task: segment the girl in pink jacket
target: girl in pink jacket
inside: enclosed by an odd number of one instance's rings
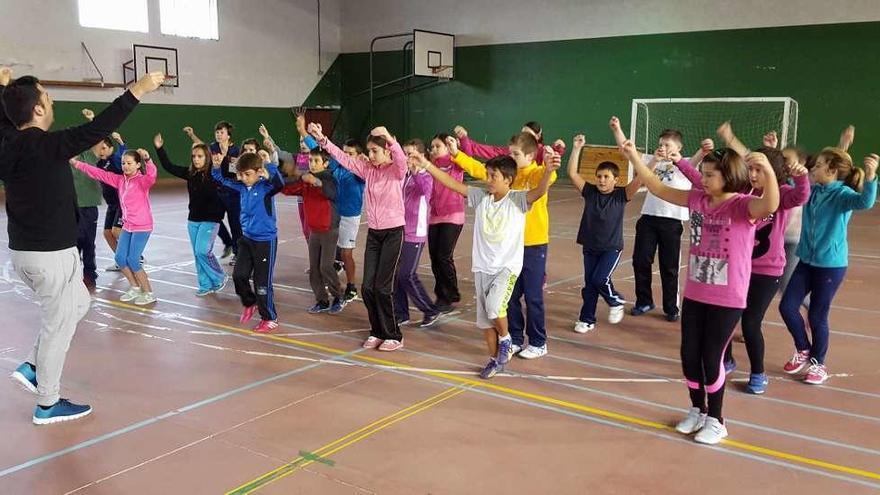
[[[138,148],[137,152],[128,150],[122,157],[122,175],[115,174],[74,159],[70,163],[88,176],[116,188],[119,195],[123,221],[123,230],[119,239],[115,257],[115,261],[130,284],[130,288],[119,299],[124,302],[132,301],[138,305],[146,305],[156,302],[148,277],[142,266],[141,259],[145,247],[153,228],[153,221],[149,199],[149,190],[155,184],[157,177],[157,169],[146,150]]]

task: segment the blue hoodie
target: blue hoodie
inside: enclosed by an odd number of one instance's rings
[[[270,241],[277,238],[277,220],[274,197],[285,186],[276,164],[267,164],[266,167],[269,173],[269,181],[262,178],[249,188],[240,182],[223,177],[220,168],[212,168],[212,177],[218,182],[228,188],[238,192],[240,196],[241,212],[240,216],[243,235],[254,241]]]
[[[337,211],[340,216],[347,217],[353,217],[360,216],[362,212],[365,181],[347,169],[341,166],[335,159],[331,159],[329,168],[333,175],[336,182],[337,194],[335,201]],[[310,150],[320,147],[315,139],[309,135],[304,138],[304,142]]]
[[[796,253],[801,261],[812,266],[826,268],[838,268],[848,266],[848,253],[847,228],[853,210],[870,209],[874,205],[877,194],[877,178],[869,182],[865,182],[863,190],[860,194],[840,181],[835,181],[824,185],[814,184],[812,188],[809,200],[803,208],[802,227],[800,241]]]

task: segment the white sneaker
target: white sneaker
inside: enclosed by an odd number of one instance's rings
[[[707,415],[701,412],[699,408],[691,406],[686,417],[676,425],[676,430],[682,434],[689,435],[702,429],[706,421]]]
[[[123,302],[127,302],[132,301],[139,297],[141,293],[140,287],[132,287],[120,296],[119,300]]]
[[[695,441],[702,444],[715,445],[728,436],[728,432],[725,425],[723,424],[717,419],[713,417],[707,417],[704,425],[694,437]]]
[[[526,359],[534,359],[539,358],[546,355],[548,351],[546,345],[539,347],[529,345],[518,353],[519,357]]]
[[[574,326],[574,332],[581,334],[587,333],[595,329],[595,323],[589,323],[578,321]]]
[[[513,344],[511,346],[511,351],[513,355],[515,355],[522,351],[522,347],[521,345]]]
[[[608,322],[612,324],[617,324],[621,322],[624,316],[624,305],[619,305],[617,306],[613,306],[609,308]]]
[[[157,301],[156,297],[154,296],[152,292],[141,292],[139,296],[134,300],[134,304],[141,306],[151,304]]]

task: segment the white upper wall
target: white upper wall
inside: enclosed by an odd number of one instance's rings
[[[346,53],[369,51],[370,39],[376,36],[406,32],[416,28],[456,34],[456,46],[480,45],[608,37],[631,35],[781,26],[876,21],[880,19],[880,1],[874,0],[562,0],[375,0],[342,0],[342,51]],[[400,49],[403,43],[397,40],[378,43],[377,49]]]
[[[162,92],[147,97],[149,102],[158,103],[236,106],[283,107],[301,104],[322,77],[318,74],[317,33],[317,0],[218,0],[219,40],[199,40],[159,34],[159,0],[148,0],[150,12],[150,33],[140,33],[79,27],[77,0],[0,0],[0,64],[12,64],[16,74],[31,74],[46,80],[81,80],[98,76],[79,44],[85,42],[107,82],[122,82],[122,63],[132,58],[132,44],[143,44],[178,48],[180,87],[166,94]],[[321,0],[322,69],[328,69],[340,51],[340,0]],[[54,99],[78,101],[111,101],[121,90],[49,88]]]

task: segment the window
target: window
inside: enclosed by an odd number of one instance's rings
[[[219,39],[218,26],[217,0],[160,0],[160,21],[162,34],[205,39]]]
[[[149,33],[149,24],[147,6],[147,0],[78,0],[79,24],[84,27],[110,29]]]

